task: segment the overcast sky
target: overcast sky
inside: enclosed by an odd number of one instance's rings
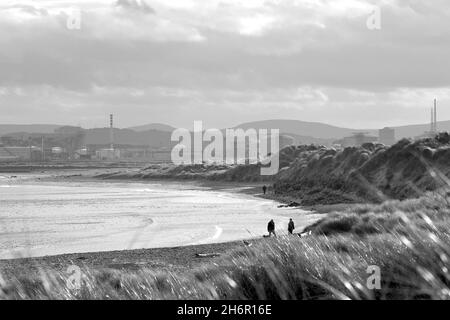
[[[109,113],[115,113],[117,126],[122,127],[158,122],[189,128],[194,120],[204,120],[206,127],[225,127],[248,121],[267,119],[293,119],[321,122],[355,128],[376,128],[385,126],[428,122],[433,98],[439,98],[439,120],[450,120],[450,2],[446,0],[425,1],[421,0],[358,1],[352,0],[247,0],[243,1],[227,0],[92,0],[86,1],[50,0],[18,1],[0,0],[0,123],[48,123],[81,125],[85,127],[106,126]],[[375,5],[381,10],[381,30],[369,30],[366,21],[374,12]],[[81,10],[80,30],[76,25],[77,9]]]

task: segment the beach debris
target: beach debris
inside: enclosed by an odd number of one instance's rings
[[[142,266],[138,263],[131,263],[124,262],[126,263],[118,263],[110,264],[109,263],[108,268],[119,270],[132,270],[136,271],[141,270]]]
[[[220,254],[218,253],[196,253],[196,257],[201,258],[211,258],[220,256]]]
[[[288,204],[283,205],[279,205],[278,208],[288,208],[297,207],[301,206],[301,204],[297,202],[293,201]]]
[[[297,235],[302,238],[309,236],[313,235],[312,234],[312,232],[310,229],[310,231],[299,234]]]
[[[252,246],[252,243],[246,240],[243,240],[244,245],[249,247]]]

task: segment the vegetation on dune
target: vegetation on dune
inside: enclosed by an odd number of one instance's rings
[[[415,141],[403,139],[390,148],[383,145],[368,143],[360,147],[352,147],[339,151],[333,149],[319,148],[300,152],[293,163],[277,175],[275,183],[275,193],[281,195],[289,195],[301,200],[301,204],[305,205],[337,203],[350,203],[373,202],[378,203],[391,199],[404,199],[422,196],[424,192],[437,190],[448,185],[448,180],[450,176],[450,137],[448,133],[442,133],[433,138]]]
[[[155,164],[140,170],[128,171],[120,171],[112,173],[107,173],[96,175],[96,178],[109,179],[132,179],[155,180],[160,179],[165,180],[169,179],[176,180],[200,180],[207,181],[230,182],[267,182],[272,181],[273,177],[269,176],[261,176],[260,173],[261,164],[233,165],[207,164],[184,165],[160,164]]]
[[[378,205],[365,204],[354,206],[348,211],[331,213],[311,226],[307,227],[305,231],[311,231],[315,234],[330,235],[347,233],[361,236],[373,234],[381,234],[389,232],[395,232],[400,234],[410,230],[406,227],[412,223],[417,229],[430,232],[435,228],[440,232],[446,232],[450,225],[450,202],[444,189],[439,192],[429,193],[422,197],[417,199],[410,199],[402,201],[396,200],[390,200]]]

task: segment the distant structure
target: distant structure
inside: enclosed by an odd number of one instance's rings
[[[395,129],[389,128],[390,127],[386,127],[380,130],[379,131],[379,137],[378,141],[383,144],[387,146],[389,146],[394,145],[396,141],[395,134]]]
[[[110,149],[114,150],[114,139],[113,122],[113,114],[110,114]]]
[[[431,109],[431,115],[430,130],[430,134],[435,134],[438,132],[437,123],[437,101],[438,100],[434,99],[434,105]]]
[[[22,146],[5,146],[2,144],[0,144],[0,162],[5,161],[16,161],[20,160],[25,161],[37,161],[42,159],[42,151],[40,148],[33,146],[24,147]]]
[[[366,143],[370,143],[378,141],[378,137],[367,135],[370,133],[366,132],[354,132],[352,136],[346,137],[343,138],[334,142],[335,145],[339,145],[342,147],[347,148],[345,147],[361,146]]]
[[[434,99],[434,112],[433,121],[434,123],[432,132],[435,133],[439,132],[438,131],[437,122],[437,101],[438,100]]]
[[[432,108],[431,109],[431,113],[430,130],[425,132],[421,135],[415,137],[415,139],[421,139],[426,138],[435,137],[438,132],[437,117],[437,99],[434,99],[434,104]]]
[[[110,114],[109,120],[110,138],[110,148],[102,149],[96,151],[96,158],[100,160],[116,160],[120,159],[120,151],[119,149],[115,149],[114,142],[114,129],[113,114]],[[78,155],[80,156],[83,154],[81,153]]]
[[[89,160],[91,159],[91,155],[88,148],[87,147],[83,147],[83,148],[76,150],[75,153],[74,158],[78,160]]]

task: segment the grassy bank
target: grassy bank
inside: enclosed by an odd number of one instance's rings
[[[119,269],[81,265],[83,275],[80,290],[72,289],[67,285],[68,275],[62,270],[42,268],[36,276],[10,276],[0,282],[0,298],[39,299],[394,299],[450,299],[449,226],[450,200],[446,194],[428,194],[420,199],[403,201],[392,201],[379,205],[363,205],[340,214],[330,215],[309,229],[314,233],[306,238],[286,237],[256,241],[249,247],[239,242],[223,251],[221,256],[189,269],[156,268],[149,266]],[[379,266],[381,273],[381,290],[371,290],[366,286],[369,275],[366,269],[370,266]]]
[[[380,203],[390,199],[397,199],[402,200],[420,196],[429,191],[433,191],[448,186],[450,174],[450,137],[448,133],[442,133],[433,138],[414,140],[404,139],[390,147],[378,144],[367,143],[359,147],[351,147],[340,150],[321,148],[306,150],[301,147],[292,147],[293,151],[297,151],[295,161],[277,175],[275,183],[275,194],[283,196],[288,196],[296,198],[304,205],[344,203]]]

